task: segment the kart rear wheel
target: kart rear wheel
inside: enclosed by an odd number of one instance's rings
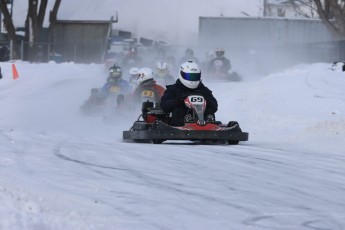
[[[239,141],[237,140],[228,140],[228,144],[231,145],[235,145],[239,144]]]
[[[163,142],[163,140],[157,139],[153,139],[152,142],[154,144],[162,144]]]
[[[149,140],[137,139],[133,139],[134,142],[139,143],[150,143],[150,141]]]

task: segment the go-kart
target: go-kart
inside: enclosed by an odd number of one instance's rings
[[[101,92],[101,89],[95,88],[91,88],[91,93],[89,97],[83,104],[80,108],[81,112],[85,115],[100,115],[106,113],[110,110],[116,107],[117,101],[117,96],[120,95],[120,87],[116,86],[111,86],[113,87],[110,87],[109,91],[106,95]]]
[[[243,132],[236,121],[231,121],[227,124],[223,124],[219,121],[215,121],[213,116],[210,118],[204,119],[204,112],[206,108],[206,101],[203,96],[197,95],[189,95],[184,101],[185,105],[190,111],[185,118],[185,124],[182,126],[171,126],[170,123],[171,118],[169,113],[164,112],[157,103],[155,104],[149,101],[143,102],[142,107],[142,113],[132,127],[127,131],[123,131],[123,140],[132,140],[136,142],[151,142],[155,144],[160,144],[165,141],[170,140],[185,140],[198,141],[202,143],[225,143],[235,145],[239,143],[239,141],[248,141],[248,133]]]
[[[231,70],[228,71],[222,70],[223,62],[222,60],[215,60],[212,65],[211,68],[208,69],[206,74],[205,75],[205,79],[211,81],[227,81],[238,82],[242,80],[241,76],[235,71],[231,71]]]

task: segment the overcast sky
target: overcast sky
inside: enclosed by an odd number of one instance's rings
[[[97,1],[93,0],[62,0],[58,15],[58,19],[65,20],[108,20],[118,12],[119,19],[118,23],[114,24],[114,28],[131,31],[137,35],[153,39],[162,39],[174,44],[192,43],[196,41],[198,32],[198,16],[218,16],[222,15],[225,17],[246,17],[246,15],[257,17],[262,11],[262,0],[186,0],[101,0]],[[23,26],[25,19],[27,7],[27,0],[14,0],[14,20],[15,26]],[[48,10],[52,9],[54,1],[50,0]],[[45,15],[47,20],[49,15]]]

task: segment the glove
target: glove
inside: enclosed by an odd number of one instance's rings
[[[215,120],[214,115],[210,114],[209,113],[206,117],[206,119],[205,119],[207,123],[215,123]]]

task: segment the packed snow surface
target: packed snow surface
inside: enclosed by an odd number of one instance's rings
[[[263,76],[244,76],[244,82],[205,82],[218,100],[219,108],[216,119],[225,122],[237,120],[243,131],[249,132],[249,141],[234,146],[224,145],[200,145],[187,141],[169,141],[159,145],[122,142],[122,131],[129,129],[139,113],[122,117],[113,125],[104,124],[101,116],[83,116],[79,109],[89,95],[91,87],[101,87],[106,79],[103,65],[64,63],[35,64],[24,62],[14,62],[20,77],[16,80],[12,80],[12,63],[0,63],[4,77],[0,82],[0,229],[22,230],[69,229],[122,229],[126,230],[139,229],[196,229],[200,230],[221,229],[283,229],[290,230],[303,229],[338,230],[345,228],[345,73],[329,70],[330,63],[303,64]]]

